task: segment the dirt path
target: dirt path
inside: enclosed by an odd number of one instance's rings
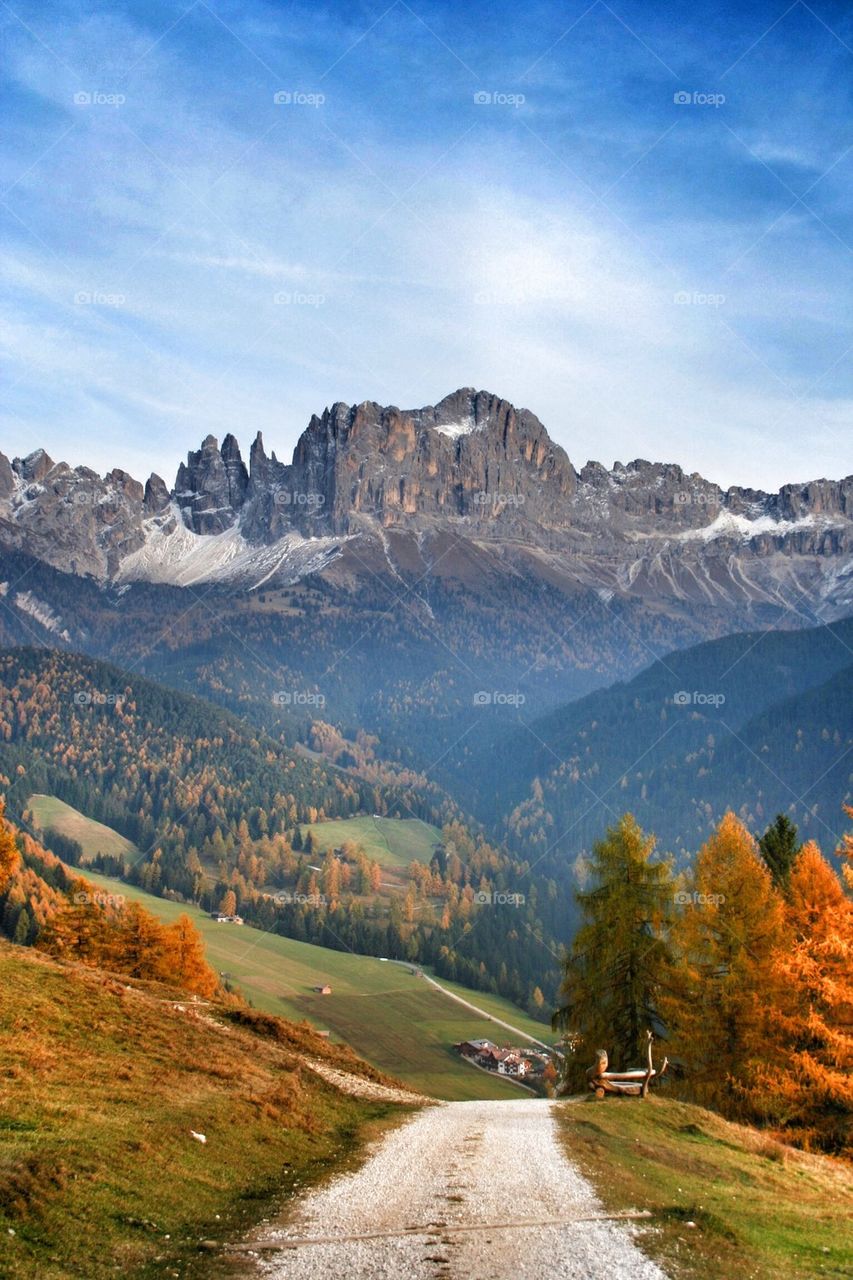
[[[556,1132],[551,1103],[527,1099],[502,1102],[462,1102],[429,1107],[386,1136],[360,1169],[298,1199],[284,1223],[264,1227],[248,1244],[259,1259],[257,1274],[271,1280],[327,1280],[331,1275],[353,1280],[437,1280],[520,1280],[665,1280],[664,1273],[641,1253],[630,1236],[637,1223],[606,1216],[593,1191],[565,1157]]]
[[[344,1093],[373,1100],[409,1104],[423,1104],[430,1100],[415,1092],[386,1086],[363,1077],[345,1072],[317,1059],[303,1056],[303,1060],[308,1067]]]

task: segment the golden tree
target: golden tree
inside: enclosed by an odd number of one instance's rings
[[[223,895],[219,905],[219,914],[227,916],[232,916],[236,913],[237,903],[236,895],[232,889],[228,889]]]
[[[851,1153],[853,1146],[853,907],[835,873],[814,842],[808,842],[798,854],[790,874],[787,909],[790,937],[776,952],[775,961],[779,1001],[773,1010],[773,1055],[764,1068],[756,1072],[755,1091],[770,1119],[795,1132],[799,1141],[831,1151]]]
[[[728,812],[700,851],[680,899],[683,906],[672,935],[677,958],[662,1008],[671,1032],[673,1057],[683,1065],[690,1095],[733,1111],[742,1100],[755,1063],[763,1061],[767,1051],[768,1003],[774,1001],[778,984],[775,956],[785,932],[783,903],[748,831],[732,812]]]
[[[207,963],[201,936],[188,915],[183,914],[165,930],[165,945],[162,966],[163,976],[186,990],[205,997],[214,996],[219,984],[216,975]]]
[[[119,971],[140,979],[158,980],[168,976],[166,931],[156,918],[138,903],[132,901],[123,911],[116,931],[114,964]]]
[[[20,857],[15,840],[4,819],[5,802],[0,800],[0,893],[5,890],[20,864]]]

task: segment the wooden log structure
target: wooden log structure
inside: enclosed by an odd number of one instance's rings
[[[608,1052],[603,1049],[598,1049],[596,1063],[587,1071],[588,1085],[598,1098],[603,1098],[608,1094],[628,1096],[646,1097],[652,1081],[661,1077],[666,1071],[669,1059],[665,1057],[659,1071],[653,1066],[652,1051],[652,1032],[647,1031],[647,1043],[648,1067],[620,1072],[608,1071]]]

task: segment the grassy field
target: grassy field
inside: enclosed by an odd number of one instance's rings
[[[518,1086],[465,1065],[451,1047],[462,1039],[484,1037],[505,1044],[513,1038],[485,1018],[477,1017],[412,975],[407,967],[369,957],[334,951],[242,926],[218,924],[196,909],[161,899],[111,878],[85,870],[85,875],[97,886],[142,902],[148,909],[168,923],[186,910],[203,935],[208,959],[217,971],[227,973],[257,1008],[291,1019],[305,1019],[349,1043],[366,1060],[436,1098],[453,1100],[519,1097]],[[501,997],[482,997],[490,1014],[540,1036],[543,1028]],[[454,990],[478,1004],[480,994],[455,985]],[[311,989],[328,981],[333,995],[321,996]]]
[[[274,1202],[357,1157],[364,1140],[399,1118],[401,1108],[393,1103],[357,1100],[337,1091],[304,1066],[303,1053],[352,1070],[343,1052],[301,1029],[282,1043],[250,1027],[233,1025],[227,1009],[207,1008],[201,1018],[186,1000],[177,1007],[169,990],[59,964],[31,950],[1,942],[0,947],[0,1274],[10,1280],[102,1280],[120,1273],[138,1280],[164,1276],[209,1277],[212,1258],[199,1252],[199,1240],[237,1240]],[[206,1136],[204,1145],[193,1138],[191,1130]]]
[[[80,844],[86,857],[93,857],[99,853],[123,857],[132,864],[139,856],[139,852],[131,842],[111,828],[88,818],[60,800],[48,795],[34,794],[28,803],[33,816],[33,825],[41,831],[52,829]]]
[[[658,1259],[672,1280],[813,1280],[819,1277],[853,1276],[853,1182],[849,1165],[795,1151],[752,1129],[730,1123],[704,1109],[661,1098],[644,1100],[567,1101],[558,1111],[566,1151],[592,1181],[607,1208],[650,1210],[650,1229],[639,1238],[642,1249]]]
[[[429,967],[425,966],[427,972],[447,990],[472,1003],[492,1017],[507,1023],[535,1039],[550,1045],[556,1043],[558,1037],[552,1033],[548,1023],[538,1022],[512,1003],[498,996],[474,990],[436,975]],[[511,1034],[498,1027],[493,1030],[489,1038],[497,1042],[512,1040]]]
[[[315,835],[323,850],[340,847],[347,839],[360,844],[369,858],[389,868],[404,867],[415,860],[428,865],[432,858],[435,845],[441,842],[441,833],[436,827],[416,819],[398,819],[368,816],[347,819],[333,820],[303,825],[301,829],[303,837],[310,831]]]

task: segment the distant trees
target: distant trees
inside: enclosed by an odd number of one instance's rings
[[[68,904],[54,915],[38,940],[38,948],[56,957],[123,974],[136,979],[164,982],[205,997],[213,996],[218,987],[218,979],[205,960],[202,939],[189,917],[184,913],[171,925],[163,925],[137,902],[124,906],[100,905],[95,894],[79,894],[85,901]]]

